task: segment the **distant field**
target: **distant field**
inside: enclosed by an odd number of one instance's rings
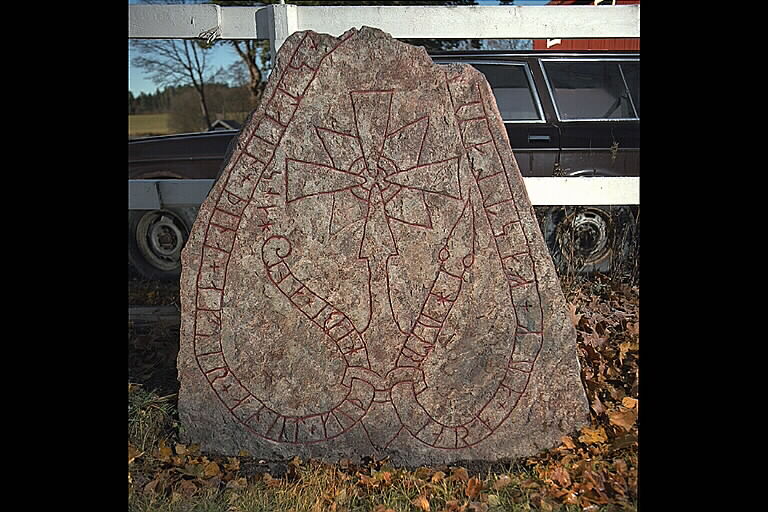
[[[143,136],[148,135],[162,135],[171,133],[168,124],[169,114],[165,113],[163,114],[150,114],[128,115],[128,121],[129,137]]]

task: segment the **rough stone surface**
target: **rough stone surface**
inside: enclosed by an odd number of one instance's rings
[[[588,411],[575,349],[575,332],[565,312],[565,303],[492,94],[484,76],[468,65],[436,66],[423,49],[398,42],[379,30],[364,27],[336,37],[308,32],[294,33],[281,49],[261,103],[242,130],[213,189],[202,206],[183,254],[179,409],[184,439],[214,453],[235,455],[243,448],[259,458],[318,457],[328,461],[390,456],[392,463],[409,465],[502,460],[532,454],[557,444],[562,436],[586,424]]]

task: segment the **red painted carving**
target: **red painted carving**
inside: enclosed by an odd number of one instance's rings
[[[261,118],[257,118],[220,178],[226,184],[219,190],[213,215],[208,219],[197,282],[194,346],[198,366],[223,404],[244,428],[258,436],[279,443],[309,444],[328,441],[360,425],[374,445],[371,433],[362,422],[374,404],[390,404],[400,424],[386,443],[406,434],[435,449],[455,450],[473,446],[492,434],[509,416],[524,392],[541,346],[543,330],[541,304],[533,261],[486,111],[484,93],[478,84],[447,76],[444,84],[455,114],[464,152],[424,163],[425,143],[431,126],[427,115],[397,127],[393,114],[393,90],[352,90],[348,95],[355,130],[349,134],[328,126],[314,126],[315,135],[328,158],[325,162],[306,161],[286,155],[284,164],[274,162],[275,150],[326,58],[344,41],[320,56],[317,43],[307,34],[288,61]],[[313,415],[289,416],[269,407],[243,384],[227,362],[220,340],[222,324],[221,307],[234,237],[249,204],[259,214],[257,225],[263,237],[261,248],[262,273],[321,337],[327,337],[344,360],[344,398],[327,410]],[[451,310],[462,297],[466,277],[476,270],[475,229],[480,221],[491,227],[499,260],[508,282],[510,306],[524,314],[539,311],[522,325],[520,320],[504,374],[490,398],[467,420],[453,426],[439,422],[418,400],[429,387],[422,367],[438,342],[448,344],[453,336],[442,333]],[[274,216],[286,207],[316,196],[326,196],[332,204],[327,229],[331,236],[353,222],[362,221],[356,257],[367,263],[368,318],[364,325],[355,325],[347,314],[302,280],[291,269],[292,240],[277,231]],[[388,278],[390,257],[400,254],[394,221],[418,230],[434,228],[426,197],[431,194],[459,203],[461,211],[437,254],[439,266],[416,318],[410,326],[399,326],[393,311]],[[466,157],[479,194],[462,193],[458,172]],[[232,172],[244,157],[257,162],[260,173]],[[468,155],[474,150],[498,170],[478,169]],[[393,207],[395,201],[406,198],[418,208],[402,211]],[[393,354],[380,349],[382,339],[395,348]],[[356,215],[349,205],[359,205]]]

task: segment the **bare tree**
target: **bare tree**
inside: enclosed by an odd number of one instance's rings
[[[270,59],[270,52],[269,41],[257,40],[230,40],[225,43],[233,47],[248,71],[249,79],[246,85],[250,94],[250,98],[253,108],[257,107],[265,85],[264,77],[267,71],[273,64]],[[477,0],[430,0],[413,2],[409,1],[347,1],[341,0],[329,1],[291,0],[289,3],[301,6],[326,5],[352,6],[357,5],[475,5]],[[410,43],[424,46],[429,49],[448,49],[464,44],[470,47],[478,47],[477,42],[464,40],[458,41],[436,40],[422,39],[420,40],[405,40]],[[212,2],[222,6],[261,6],[272,4],[281,3],[280,0],[262,0],[258,1],[240,0],[212,0]]]
[[[249,79],[246,85],[249,92],[251,104],[254,109],[257,106],[265,85],[263,81],[263,73],[262,69],[266,69],[269,57],[269,41],[247,40],[231,40],[229,42],[233,47],[245,65],[248,71]]]
[[[172,86],[191,85],[198,94],[202,117],[207,127],[211,127],[211,118],[207,104],[205,84],[213,79],[207,64],[207,55],[209,50],[203,42],[184,40],[133,40],[131,46],[141,54],[131,60],[134,65],[143,69],[152,81],[159,86]]]

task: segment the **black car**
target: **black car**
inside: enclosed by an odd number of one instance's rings
[[[431,53],[433,60],[440,64],[459,62],[471,64],[486,76],[492,88],[522,175],[528,177],[559,176],[640,176],[640,58],[638,52],[473,51],[464,53]],[[542,229],[554,261],[561,270],[588,271],[608,271],[624,263],[636,247],[639,229],[637,207],[623,206],[536,207]],[[168,178],[176,179],[215,178],[223,162],[229,143],[239,132],[235,130],[216,130],[202,133],[176,135],[129,140],[129,179]],[[129,212],[129,260],[143,276],[153,279],[176,279],[180,270],[180,253],[196,213],[195,208],[164,210],[133,210]]]

